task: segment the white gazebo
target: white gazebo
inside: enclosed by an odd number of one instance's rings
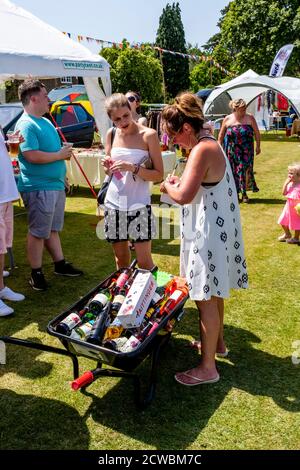
[[[42,79],[69,76],[82,77],[93,109],[96,122],[104,140],[110,124],[104,108],[105,97],[111,94],[111,86],[109,64],[104,58],[91,52],[85,47],[69,38],[69,37],[25,10],[15,5],[8,0],[0,0],[0,83],[7,80],[14,79],[24,80],[30,76],[37,77]],[[101,79],[103,90],[99,85],[99,78]]]
[[[240,98],[244,98],[249,110],[249,106],[259,95],[268,90],[273,90],[280,93],[288,99],[300,117],[300,79],[292,77],[272,77],[264,75],[260,76],[252,70],[250,68],[248,71],[236,78],[216,87],[211,93],[207,99],[204,106],[204,112],[205,116],[227,114],[230,112],[228,105],[229,100]],[[221,99],[225,97],[227,100]]]

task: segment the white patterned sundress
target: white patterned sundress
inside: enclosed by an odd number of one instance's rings
[[[213,296],[224,298],[229,297],[230,288],[239,289],[248,287],[248,278],[245,259],[238,199],[235,185],[229,161],[223,152],[226,163],[226,168],[223,178],[217,185],[210,187],[201,186],[192,202],[182,207],[181,220],[181,241],[180,266],[181,276],[186,277],[191,300],[208,300]]]

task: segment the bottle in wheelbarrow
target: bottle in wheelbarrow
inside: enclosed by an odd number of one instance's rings
[[[59,333],[69,336],[74,328],[79,325],[80,325],[82,321],[80,315],[76,312],[72,312],[65,318],[56,326],[56,331]]]
[[[111,302],[109,301],[106,305],[104,309],[99,313],[95,321],[91,330],[88,334],[85,339],[86,342],[97,345],[101,345],[103,337],[106,330],[110,322],[110,318]]]
[[[96,317],[102,312],[104,308],[107,304],[109,300],[109,292],[100,292],[94,297],[92,299],[87,305],[89,313],[93,314]]]
[[[158,327],[163,318],[171,314],[175,309],[188,295],[189,291],[187,285],[177,285],[170,296],[168,300],[163,304],[158,313],[152,327],[149,331],[148,336],[152,334]]]
[[[125,285],[133,275],[135,271],[135,267],[137,263],[137,259],[133,260],[129,267],[124,269],[118,277],[115,283],[112,287],[112,292],[114,296],[118,295],[124,288]]]

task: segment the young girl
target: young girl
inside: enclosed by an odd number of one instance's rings
[[[300,228],[300,214],[299,216],[296,210],[296,206],[300,203],[300,162],[292,165],[288,166],[288,177],[285,182],[283,186],[283,195],[287,197],[287,200],[284,208],[278,220],[278,225],[280,223],[285,233],[277,239],[282,242],[286,242],[292,244],[299,244]],[[294,237],[292,237],[291,230],[295,231]]]

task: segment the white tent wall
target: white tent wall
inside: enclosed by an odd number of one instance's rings
[[[291,77],[279,77],[275,78],[266,76],[259,76],[251,70],[249,70],[240,76],[215,88],[206,101],[204,107],[204,114],[207,115],[213,114],[213,110],[214,102],[218,96],[226,92],[232,99],[243,98],[247,105],[253,101],[259,95],[269,89],[279,92],[289,100],[299,115],[300,115],[300,79]]]
[[[111,123],[105,111],[105,102],[106,96],[111,94],[111,87],[109,83],[105,90],[106,94],[105,95],[100,87],[99,88],[98,78],[84,77],[83,79],[86,90],[94,112],[94,114],[98,128],[100,131],[103,144],[105,141],[106,133],[108,129],[111,125]]]
[[[8,0],[0,0],[0,83],[7,80],[14,79],[24,80],[30,76],[37,77],[41,79],[67,76],[78,77],[83,77],[93,109],[96,122],[103,141],[110,124],[104,108],[105,96],[98,83],[98,77],[102,80],[104,92],[107,96],[111,94],[111,87],[109,65],[107,61],[98,55],[92,53],[86,48],[25,10],[15,5]]]

